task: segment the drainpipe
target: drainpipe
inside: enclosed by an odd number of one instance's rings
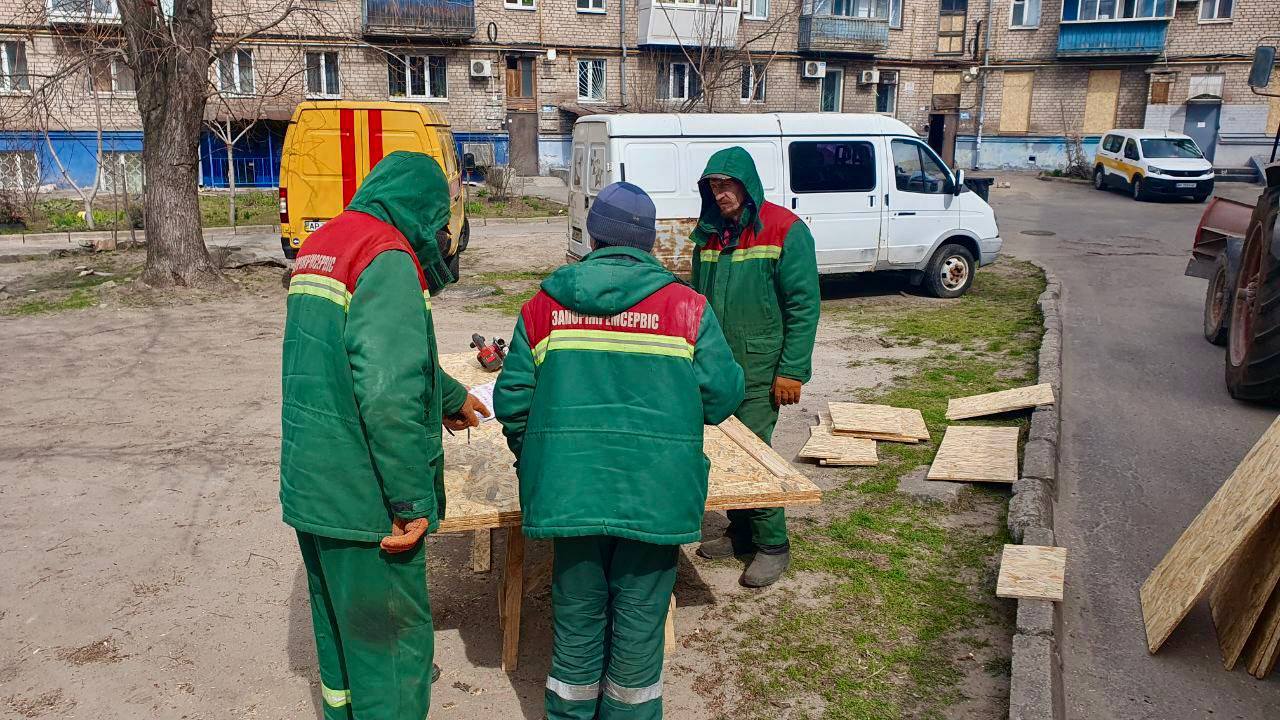
[[[993,23],[992,12],[993,0],[987,0],[986,15],[983,43],[983,58],[978,80],[979,84],[978,123],[973,160],[973,169],[979,169],[981,154],[985,121],[985,81],[989,64],[989,54],[991,27]]]
[[[627,104],[627,75],[626,66],[628,54],[625,37],[626,15],[626,10],[627,0],[619,0],[619,42],[621,50],[620,77],[620,93],[621,105],[624,109]]]

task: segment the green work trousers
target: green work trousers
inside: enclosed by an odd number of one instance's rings
[[[744,539],[749,537],[756,546],[766,551],[772,550],[780,551],[787,546],[788,538],[784,508],[767,508],[731,510],[727,512],[730,523],[728,533]],[[773,406],[770,396],[756,398],[747,398],[739,407],[735,414],[738,419],[766,443],[771,443],[771,437],[778,418],[778,409]]]
[[[412,551],[392,555],[381,551],[377,544],[334,539],[298,531],[298,538],[307,574],[323,699],[325,720],[424,720],[429,707],[434,644],[432,619],[428,600],[425,541]]]
[[[554,637],[552,663],[544,696],[548,720],[655,720],[662,718],[662,681],[665,621],[675,580],[679,546],[655,544],[606,536],[590,536],[555,539],[552,590]]]

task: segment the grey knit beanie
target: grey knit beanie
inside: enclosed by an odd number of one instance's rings
[[[617,182],[603,188],[592,203],[586,221],[586,229],[595,247],[622,246],[636,248],[645,252],[651,252],[656,238],[656,211],[654,203],[644,190],[631,183]]]

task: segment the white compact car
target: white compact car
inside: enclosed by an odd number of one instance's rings
[[[1101,190],[1116,187],[1126,189],[1136,201],[1158,196],[1175,197],[1189,197],[1201,202],[1214,192],[1214,175],[1212,165],[1203,155],[1193,139],[1186,135],[1166,131],[1117,129],[1107,133],[1099,144],[1096,154],[1093,178],[1095,187]]]

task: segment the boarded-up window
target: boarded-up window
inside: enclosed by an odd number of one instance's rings
[[[940,16],[937,48],[937,52],[941,54],[958,54],[964,51],[966,16],[963,10],[946,12]]]
[[[1173,82],[1172,78],[1166,77],[1153,77],[1151,81],[1150,104],[1168,104],[1171,92]]]
[[[1024,133],[1029,130],[1030,112],[1034,71],[1010,72],[1006,70],[1003,74],[1003,95],[999,131],[1007,133]]]
[[[934,79],[933,94],[937,95],[940,94],[947,95],[960,93],[961,81],[961,74],[958,72],[935,72]]]
[[[1122,70],[1094,70],[1090,71],[1082,129],[1084,134],[1100,134],[1114,128]]]

